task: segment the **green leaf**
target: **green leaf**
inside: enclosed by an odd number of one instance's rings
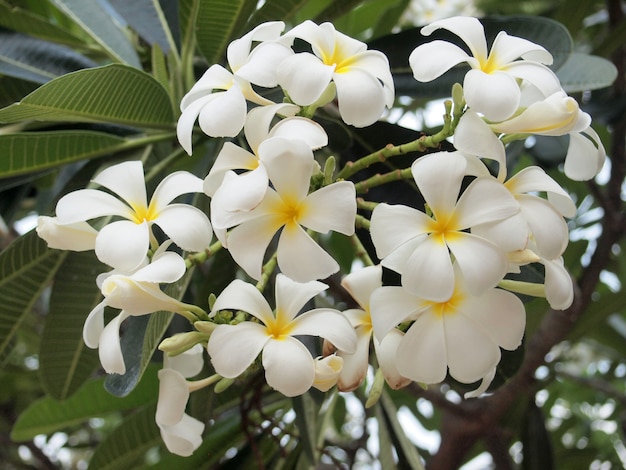
[[[255,12],[248,25],[249,30],[258,25],[264,22],[280,20],[285,21],[290,21],[307,2],[308,4],[308,0],[267,0],[260,9]]]
[[[536,404],[533,395],[529,401],[523,421],[521,435],[523,447],[523,455],[522,470],[550,470],[554,468],[554,456],[549,433],[546,428],[545,419],[541,410]]]
[[[118,62],[126,63],[135,67],[140,68],[141,64],[138,56],[131,42],[119,27],[110,14],[103,9],[100,3],[94,0],[51,0],[60,10],[72,20],[94,40],[103,50],[109,57]]]
[[[102,416],[112,412],[128,410],[151,403],[155,403],[157,398],[158,382],[156,369],[152,369],[150,373],[145,373],[144,378],[131,394],[123,398],[112,396],[103,387],[104,378],[85,383],[70,399],[59,401],[49,397],[44,397],[33,403],[20,415],[11,433],[11,438],[16,441],[22,441],[29,440],[40,434],[49,434],[81,423],[95,416]]]
[[[168,95],[161,85],[151,76],[134,68],[117,64],[112,64],[106,66],[74,72],[58,78],[40,87],[20,102],[0,110],[0,122],[9,123],[32,119],[50,121],[106,122],[140,127],[157,128],[172,128],[174,119]]]
[[[210,64],[221,62],[227,46],[230,41],[240,13],[245,9],[245,4],[254,0],[205,0],[200,3],[195,28],[198,47],[203,55]]]
[[[91,310],[101,299],[101,294],[95,282],[96,275],[106,270],[105,266],[99,262],[92,251],[76,253],[69,253],[55,276],[53,289],[50,301],[50,310],[47,316],[40,347],[40,376],[45,389],[52,398],[62,400],[72,395],[89,377],[99,364],[97,351],[85,347],[82,334],[84,321]]]
[[[395,463],[393,455],[393,448],[391,438],[380,402],[377,402],[374,408],[375,415],[378,426],[378,444],[379,448],[378,459],[382,468],[395,468]]]
[[[55,167],[80,160],[94,158],[112,154],[124,148],[127,141],[122,138],[101,132],[83,131],[53,131],[51,132],[37,132],[16,134],[0,135],[0,177],[14,176]]]
[[[19,100],[36,89],[38,85],[32,82],[6,76],[2,76],[0,79],[0,108],[7,106]]]
[[[295,421],[300,434],[300,439],[303,445],[303,458],[307,459],[309,464],[312,466],[317,462],[317,436],[316,432],[317,424],[316,424],[319,411],[319,407],[312,397],[310,393],[299,396],[293,397],[292,401],[294,410],[296,414]]]
[[[561,82],[563,89],[569,93],[598,89],[610,86],[617,79],[618,71],[614,64],[608,60],[601,57],[581,53],[573,52],[569,58],[556,72]]]
[[[318,13],[314,20],[317,24],[327,21],[331,21],[353,10],[359,5],[365,1],[363,0],[345,0],[340,2],[336,1],[332,1],[322,12]]]
[[[110,469],[115,470],[135,469],[149,449],[162,443],[159,429],[155,422],[156,404],[147,406],[126,418],[96,449],[90,461],[89,469],[96,470]]]
[[[35,232],[32,231],[16,240],[0,254],[0,356],[5,352],[18,330],[26,315],[30,313],[33,306],[65,257],[65,253],[55,250],[49,250],[45,242],[39,238]]]
[[[397,415],[398,411],[394,403],[385,388],[381,396],[380,403],[383,409],[389,432],[399,444],[396,449],[399,457],[407,463],[409,468],[416,470],[423,470],[424,467],[416,447],[407,437],[405,431],[399,421]]]

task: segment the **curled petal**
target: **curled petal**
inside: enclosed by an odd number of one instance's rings
[[[573,133],[569,134],[570,140],[564,166],[565,173],[570,179],[578,181],[583,181],[591,179],[597,175],[602,168],[606,159],[605,150],[597,134],[593,129],[587,128],[584,133],[591,135],[591,139],[579,133]]]
[[[183,194],[194,193],[198,193],[203,191],[202,184],[202,180],[196,176],[186,171],[177,171],[166,176],[159,184],[155,190],[151,199],[150,204],[156,211],[160,211],[168,205],[173,200],[177,197]]]
[[[539,89],[543,96],[547,97],[553,94],[561,91],[561,85],[559,80],[555,73],[548,67],[539,63],[523,60],[509,64],[506,68],[506,73],[510,74],[514,78],[526,80]]]
[[[158,311],[183,312],[188,308],[185,304],[169,296],[160,290],[158,284],[137,282],[131,278],[121,275],[112,275],[103,282],[102,287],[102,291],[106,298],[107,304],[115,308],[126,310],[129,315],[142,315]]]
[[[435,21],[426,26],[421,29],[421,33],[426,36],[431,34],[438,29],[443,28],[453,33],[461,38],[467,45],[470,49],[473,55],[481,60],[487,57],[487,46],[485,38],[484,28],[477,18],[471,17],[456,16]]]
[[[267,191],[269,184],[269,179],[264,165],[260,165],[252,171],[242,173],[234,177],[230,177],[224,181],[220,188],[222,210],[227,212],[250,211],[259,205],[262,201]]]
[[[189,457],[202,443],[202,436],[205,426],[202,422],[186,414],[184,414],[180,422],[172,426],[160,426],[160,430],[161,436],[167,448],[171,453],[184,457]]]
[[[104,329],[104,308],[107,304],[106,301],[102,301],[93,308],[86,318],[83,329],[83,340],[86,346],[92,349],[98,348],[102,332]]]
[[[298,224],[290,223],[284,227],[279,239],[277,251],[278,253],[278,265],[283,273],[289,277],[299,282],[305,282],[316,279],[323,279],[338,271],[339,267],[338,263],[311,238]]]
[[[247,105],[241,89],[236,84],[224,92],[219,92],[214,94],[215,98],[205,104],[199,112],[198,121],[200,126],[204,133],[212,137],[234,137],[240,132],[244,125],[247,111]]]
[[[354,329],[346,317],[336,310],[318,308],[305,313],[297,317],[293,320],[291,334],[295,336],[302,335],[307,335],[318,336],[328,340],[339,350],[350,354],[355,350],[357,338]]]
[[[189,397],[189,387],[186,379],[177,370],[164,368],[158,372],[159,384],[159,390],[156,414],[156,421],[159,426],[171,426],[177,424],[182,420]]]
[[[277,71],[280,64],[286,59],[290,57],[294,54],[292,49],[288,45],[278,42],[268,42],[260,44],[250,54],[246,63],[236,70],[236,75],[256,85],[268,88],[272,88],[278,86],[278,80]]]
[[[136,281],[152,283],[172,283],[177,281],[184,275],[186,268],[184,259],[176,253],[172,252],[164,252],[155,256],[150,264],[142,267],[130,276]]]
[[[572,279],[564,266],[562,257],[551,261],[545,260],[541,260],[545,267],[545,287],[546,297],[551,307],[557,310],[564,310],[570,307],[573,301],[574,296]]]
[[[504,178],[504,174],[506,170],[505,153],[505,147],[492,130],[477,113],[470,109],[466,111],[459,121],[454,134],[454,144],[457,149],[466,154],[478,156],[482,158],[488,158],[498,162],[498,176]]]
[[[312,387],[315,377],[315,367],[314,360],[305,346],[298,340],[289,337],[285,339],[268,341],[263,350],[262,363],[265,370],[265,375],[268,385],[286,396],[291,397],[303,394]]]
[[[297,106],[290,103],[279,103],[254,108],[248,113],[244,127],[244,131],[247,142],[254,153],[258,153],[258,146],[270,136],[276,136],[275,129],[286,120],[279,121],[272,129],[270,134],[270,128],[276,115],[281,115],[287,117],[293,116],[301,109]],[[297,134],[289,134],[282,136],[288,138],[292,138]]]
[[[303,117],[294,116],[282,120],[273,127],[270,134],[271,137],[294,138],[294,136],[298,139],[303,141],[313,150],[321,148],[328,144],[328,137],[324,129],[316,122]]]
[[[206,177],[203,184],[203,190],[207,195],[212,197],[222,183],[224,176],[228,170],[240,169],[253,170],[257,168],[259,163],[257,156],[230,142],[226,142],[219,153],[209,173]]]
[[[448,42],[436,40],[419,46],[411,52],[409,59],[409,63],[415,79],[420,82],[429,82],[439,77],[453,67],[463,62],[467,62],[470,57],[467,53],[457,46]]]
[[[513,61],[521,57],[527,60],[541,63],[547,65],[551,65],[553,61],[552,55],[543,47],[526,39],[509,35],[505,32],[501,30],[496,37],[492,45],[490,54],[496,57],[499,63],[505,64]]]
[[[397,369],[396,365],[397,351],[400,343],[404,337],[404,333],[394,328],[385,336],[381,342],[374,338],[374,345],[378,363],[385,379],[390,388],[396,390],[406,386],[412,381],[401,375]]]
[[[480,386],[476,389],[472,391],[468,392],[464,394],[464,398],[466,399],[479,397],[482,393],[486,392],[493,380],[496,372],[496,368],[495,367],[487,373],[482,379]]]
[[[117,215],[129,219],[134,218],[134,211],[127,205],[115,197],[105,192],[93,189],[84,189],[69,193],[61,198],[58,202],[56,208],[57,219],[60,224],[69,224],[84,221],[103,216]]]
[[[503,121],[511,116],[519,107],[521,92],[515,78],[508,73],[498,71],[488,74],[480,70],[474,69],[468,72],[465,76],[463,89],[466,101],[469,107],[482,114],[488,119],[492,121]]]
[[[567,225],[560,213],[547,201],[536,196],[528,195],[520,195],[518,198],[522,213],[526,219],[534,238],[538,252],[541,256],[550,259],[558,258],[564,251],[567,246],[569,239],[569,233]]]
[[[200,252],[204,250],[210,246],[213,234],[212,227],[208,218],[204,212],[197,208],[186,204],[171,204],[160,212],[158,217],[154,221],[176,245],[187,251]]]
[[[111,190],[127,202],[134,207],[143,207],[147,206],[147,201],[143,169],[143,165],[141,161],[128,161],[111,166],[99,173],[92,181]]]
[[[260,320],[267,325],[274,321],[274,316],[271,308],[261,293],[253,285],[238,279],[234,279],[220,294],[215,301],[211,315],[214,315],[217,311],[226,309],[239,310],[249,313]]]
[[[380,81],[367,70],[359,69],[353,66],[348,73],[336,73],[333,78],[336,85],[336,89],[339,111],[342,118],[345,123],[357,127],[365,127],[370,125],[377,121],[383,114],[386,104],[386,96]]]
[[[143,261],[147,253],[149,246],[149,228],[147,222],[138,223],[123,220],[111,223],[102,228],[96,239],[95,252],[99,260],[106,264],[122,271],[131,272],[137,268]]]
[[[260,24],[240,38],[235,40],[230,43],[227,49],[227,58],[229,64],[234,71],[238,70],[248,59],[252,48],[253,41],[272,41],[278,39],[285,26],[284,22],[278,21],[271,21]],[[260,44],[257,48],[261,46]]]
[[[100,361],[106,373],[124,374],[126,370],[120,342],[120,324],[130,315],[126,312],[122,311],[106,325],[101,334],[98,349]]]
[[[378,288],[382,286],[382,268],[380,264],[375,266],[369,266],[359,270],[353,271],[342,279],[341,284],[357,302],[363,309],[369,310],[370,298],[373,292]]]
[[[344,363],[343,358],[334,354],[323,358],[315,358],[315,378],[312,386],[323,392],[326,392],[336,384]]]
[[[290,321],[297,315],[307,302],[315,296],[328,288],[327,285],[317,281],[302,282],[297,282],[284,275],[279,273],[276,277],[276,287],[275,292],[276,310],[279,311]],[[301,333],[304,334],[310,334],[317,335],[317,333]]]
[[[337,386],[340,391],[345,392],[354,390],[360,386],[367,374],[369,363],[369,351],[371,335],[371,327],[363,326],[356,330],[357,334],[356,348],[354,352],[350,354],[343,352],[339,353],[343,360],[343,368],[337,382]]]
[[[37,225],[36,230],[39,237],[46,241],[48,247],[56,249],[78,251],[83,251],[95,249],[95,243],[98,232],[86,222],[78,222],[70,224],[60,224],[56,217],[39,216],[37,219]]]
[[[186,151],[188,155],[192,155],[192,136],[194,126],[200,112],[208,103],[216,98],[215,94],[214,95],[203,96],[192,102],[184,108],[178,120],[176,130],[177,134],[177,138],[182,148]]]
[[[292,101],[301,106],[307,106],[313,103],[320,97],[331,81],[335,67],[323,64],[318,58],[309,53],[299,53],[285,59],[280,65],[278,71],[278,80],[280,85],[285,89]]]
[[[234,82],[234,78],[231,72],[230,72],[220,65],[214,64],[209,68],[186,94],[181,101],[180,108],[184,116],[187,109],[195,102],[208,97],[214,89],[226,90],[232,86]]]
[[[218,325],[209,338],[207,349],[216,372],[220,375],[227,378],[235,378],[242,374],[252,363],[270,339],[264,326],[259,324],[245,321],[236,325]]]
[[[164,368],[169,369],[173,369],[180,373],[185,378],[189,378],[198,374],[202,369],[204,364],[203,349],[202,344],[196,344],[194,347],[175,356],[170,356],[166,354],[164,357]]]
[[[303,203],[302,213],[299,219],[300,224],[319,233],[327,233],[330,231],[335,231],[347,235],[352,235],[355,230],[354,220],[356,215],[356,195],[354,184],[348,181],[341,181],[326,186],[308,195]]]

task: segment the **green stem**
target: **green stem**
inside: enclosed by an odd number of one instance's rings
[[[263,292],[271,276],[277,265],[277,252],[275,252],[268,262],[263,266],[262,270],[262,274],[261,278],[256,285],[256,288],[261,292]]]
[[[514,134],[511,134],[505,135],[501,138],[502,144],[506,145],[511,142],[519,140],[523,140],[527,138],[530,134],[524,133],[518,133]]]
[[[388,173],[375,175],[367,179],[355,184],[355,189],[357,194],[365,193],[370,189],[374,187],[389,183],[389,182],[398,181],[404,179],[411,179],[412,175],[411,168],[401,169],[403,170],[398,169]]]
[[[218,382],[223,378],[219,374],[215,374],[211,376],[200,380],[192,381],[187,381],[189,392],[193,392],[201,389]]]
[[[362,261],[365,266],[373,266],[374,263],[369,255],[366,250],[361,241],[356,234],[351,235],[351,240],[355,248],[355,255]],[[362,218],[366,221],[368,219]]]
[[[356,228],[361,228],[369,230],[370,228],[370,220],[358,214],[357,214],[355,218],[355,224]]]
[[[188,255],[185,260],[186,267],[188,270],[191,266],[205,262],[208,258],[218,251],[223,248],[222,242],[217,241],[204,251],[196,253],[192,255]]]
[[[356,197],[357,207],[359,209],[366,210],[372,212],[375,208],[379,203],[378,202],[366,201],[362,198],[358,197],[357,199]]]

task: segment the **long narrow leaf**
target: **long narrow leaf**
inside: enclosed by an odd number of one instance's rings
[[[54,131],[52,132],[37,132],[16,134],[0,135],[0,177],[13,176],[47,169],[84,159],[93,158],[114,153],[124,147],[126,140],[122,138],[101,132],[81,131]]]
[[[84,321],[91,310],[101,299],[100,292],[95,282],[96,275],[106,270],[103,264],[98,261],[93,252],[69,253],[54,279],[54,286],[50,301],[50,311],[47,316],[40,349],[40,376],[45,389],[52,398],[62,400],[72,395],[88,378],[99,365],[97,350],[88,349],[84,343],[82,333]]]
[[[36,232],[32,231],[19,238],[0,254],[0,356],[5,352],[18,330],[26,315],[30,313],[33,306],[65,257],[64,252],[48,249],[46,243],[38,237]]]
[[[284,21],[288,21],[294,17],[298,12],[309,0],[267,0],[259,10],[255,12],[248,26],[250,29],[255,26],[264,22],[280,19]]]
[[[227,45],[230,40],[239,16],[244,8],[246,2],[250,2],[252,0],[206,0],[200,3],[196,23],[196,36],[199,49],[210,64],[220,62]]]
[[[138,68],[141,66],[139,58],[132,44],[121,29],[117,25],[110,14],[102,8],[100,2],[93,0],[52,0],[54,4],[100,45],[107,55],[116,61],[128,64]]]
[[[106,122],[140,127],[159,128],[172,128],[174,119],[169,98],[162,86],[151,76],[134,68],[117,64],[112,64],[107,66],[70,73],[45,84],[27,96],[20,102],[0,110],[0,122],[9,123],[32,119],[50,121]]]
[[[95,416],[102,416],[111,412],[129,410],[137,407],[156,402],[158,386],[158,380],[155,368],[150,374],[146,373],[140,385],[130,394],[122,399],[108,394],[103,386],[103,378],[86,383],[70,398],[64,401],[58,401],[49,397],[45,397],[35,402],[20,415],[11,433],[11,438],[16,441],[23,441],[31,439],[39,434],[48,434],[83,422]]]

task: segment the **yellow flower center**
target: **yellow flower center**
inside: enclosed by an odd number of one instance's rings
[[[327,54],[328,51],[321,51],[322,58],[323,64],[331,66],[335,66],[335,73],[344,73],[349,71],[351,66],[354,61],[354,56],[347,56],[340,46],[340,44],[336,42],[331,54]]]
[[[290,332],[291,332],[293,328],[293,324],[282,311],[278,310],[277,309],[276,314],[274,321],[266,325],[266,329],[268,336],[274,339],[279,340],[283,340],[290,336]]]
[[[429,227],[427,227],[428,232],[430,232],[432,237],[441,244],[445,244],[446,239],[450,240],[452,238],[458,235],[459,231],[458,224],[454,212],[449,214],[439,214],[436,218],[432,218]]]
[[[158,213],[155,207],[151,203],[149,206],[139,205],[131,203],[131,207],[134,213],[131,220],[137,224],[141,224],[145,221],[150,222],[154,220],[158,217]]]
[[[277,212],[279,213],[280,219],[282,225],[287,225],[298,224],[298,222],[303,215],[304,210],[304,206],[301,202],[293,200],[287,199],[283,199],[283,203]]]
[[[458,310],[459,307],[463,302],[465,298],[465,294],[461,292],[455,287],[454,291],[451,297],[447,301],[443,302],[431,302],[429,301],[425,302],[432,312],[439,317],[443,317],[444,315],[448,315],[455,314]]]

